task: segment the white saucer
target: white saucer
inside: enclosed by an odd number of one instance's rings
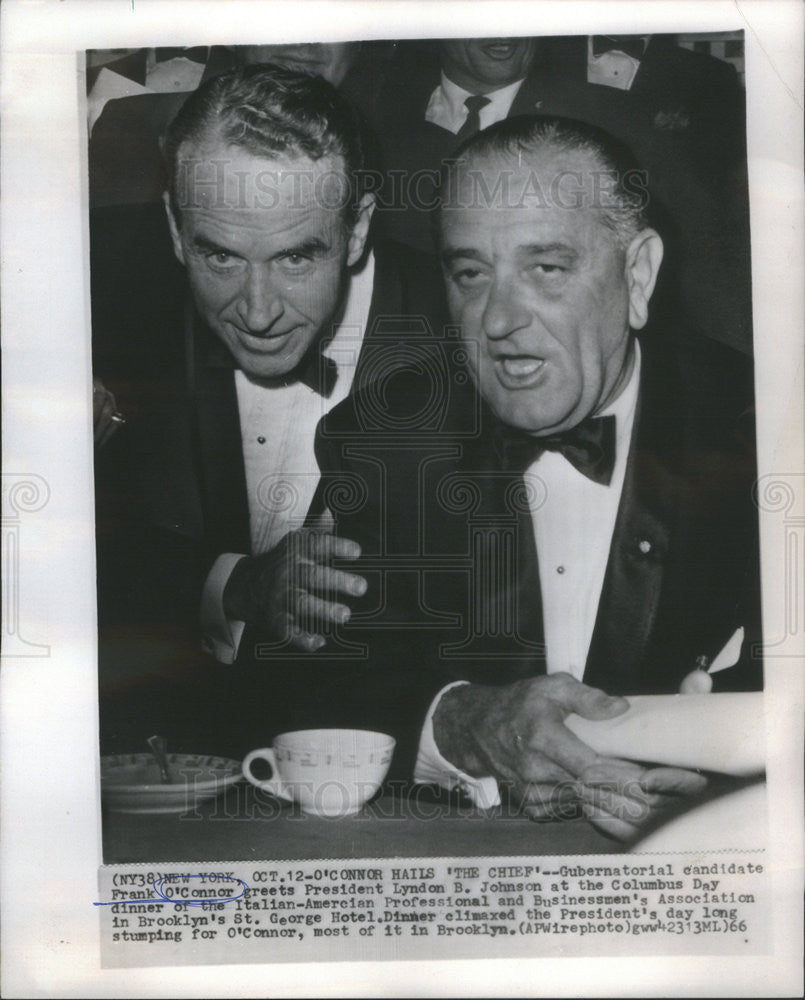
[[[131,813],[173,813],[187,811],[199,802],[215,798],[242,778],[241,763],[230,759],[202,754],[168,754],[167,758],[172,784],[160,783],[159,769],[153,757],[148,752],[107,756],[101,759],[101,789],[103,802],[110,810]]]

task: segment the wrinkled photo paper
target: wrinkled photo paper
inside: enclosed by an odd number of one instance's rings
[[[258,995],[263,971],[278,994],[501,992],[490,958],[507,959],[506,992],[527,995],[537,977],[562,994],[787,995],[801,974],[801,419],[801,153],[795,99],[802,66],[794,5],[593,7],[461,5],[467,39],[445,9],[426,3],[398,18],[384,5],[250,4],[250,32],[219,4],[17,5],[5,10],[3,214],[7,443],[3,473],[4,635],[6,985],[18,995],[166,995]],[[54,23],[69,10],[79,18],[57,38]]]

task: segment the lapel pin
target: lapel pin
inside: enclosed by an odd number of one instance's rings
[[[649,553],[652,549],[652,545],[650,541],[645,539],[639,541],[639,549],[641,553],[645,555]]]

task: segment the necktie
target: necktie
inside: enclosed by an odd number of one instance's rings
[[[571,429],[560,434],[544,437],[538,437],[500,423],[495,428],[495,444],[505,469],[522,472],[546,451],[558,451],[581,473],[593,481],[606,486],[611,480],[615,458],[615,417],[611,415],[605,417],[589,417]]]
[[[597,35],[592,38],[592,48],[593,56],[597,57],[608,52],[619,51],[639,61],[644,57],[646,45],[643,37],[638,35],[615,36]]]
[[[456,139],[461,142],[475,134],[480,130],[480,110],[490,103],[490,99],[480,95],[471,95],[466,98],[464,103],[468,111],[467,117],[456,135]]]
[[[198,46],[193,48],[171,47],[163,47],[154,49],[155,59],[157,63],[168,61],[172,59],[181,57],[202,64],[206,63],[208,56],[208,46]]]

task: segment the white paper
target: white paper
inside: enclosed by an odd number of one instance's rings
[[[631,697],[629,710],[609,720],[595,721],[571,714],[564,723],[581,739],[600,754],[626,759],[685,768],[706,770],[744,778],[764,771],[766,758],[763,692],[744,693],[694,694]]]
[[[801,988],[802,914],[802,568],[803,564],[802,317],[802,9],[798,3],[528,3],[208,2],[131,0],[6,0],[2,7],[2,225],[4,585],[2,699],[3,819],[2,874],[3,994],[22,997],[123,996],[404,995],[787,996]],[[161,44],[239,43],[300,38],[437,37],[454,34],[672,31],[746,30],[758,414],[762,523],[764,618],[768,672],[766,714],[773,951],[756,956],[689,955],[670,961],[643,954],[581,961],[558,958],[494,962],[462,961],[100,970],[98,945],[97,872],[101,861],[98,780],[89,310],[87,268],[85,88],[81,70],[84,49]]]

